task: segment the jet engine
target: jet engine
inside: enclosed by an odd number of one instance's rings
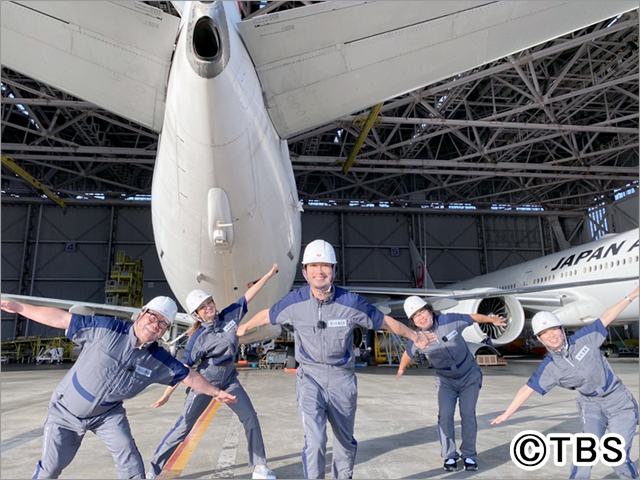
[[[505,317],[507,323],[506,327],[499,327],[489,323],[475,323],[464,330],[463,336],[467,342],[482,343],[489,337],[494,346],[498,346],[508,344],[517,338],[523,329],[525,321],[525,313],[519,301],[513,297],[504,295],[486,296],[486,292],[495,290],[493,289],[479,289],[468,292],[482,294],[482,298],[460,300],[457,306],[450,309],[450,313],[459,313],[493,315]]]

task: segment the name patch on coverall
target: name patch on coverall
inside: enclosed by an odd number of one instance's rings
[[[584,346],[576,355],[576,360],[581,361],[584,357],[590,350],[590,349],[588,346]]]
[[[140,365],[136,365],[135,368],[135,372],[144,376],[149,377],[151,376],[152,370],[149,369],[141,366]]]
[[[229,332],[231,330],[236,327],[236,323],[234,321],[230,321],[227,325],[225,325],[224,329],[223,329],[225,333]]]
[[[347,325],[347,320],[345,319],[336,319],[332,320],[329,320],[328,323],[328,327],[346,327]]]
[[[458,335],[458,331],[456,330],[454,330],[448,334],[444,337],[447,340],[445,341],[449,341],[456,337]]]

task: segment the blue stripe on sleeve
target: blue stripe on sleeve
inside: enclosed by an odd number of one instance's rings
[[[451,313],[447,313],[449,314],[445,314],[437,316],[437,325],[444,325],[456,322],[458,321],[466,323],[469,325],[473,324],[473,320],[471,316],[467,314]]]
[[[363,313],[370,318],[373,324],[373,330],[379,330],[381,327],[384,320],[384,314],[364,298],[345,289],[336,286],[335,301],[337,303],[355,309]]]
[[[274,325],[279,324],[278,318],[287,308],[298,303],[306,301],[310,299],[310,288],[308,285],[297,290],[292,291],[277,303],[270,308],[269,315],[270,323]]]
[[[89,328],[103,328],[114,331],[118,333],[127,333],[132,324],[127,322],[110,317],[100,316],[95,316],[72,314],[70,325],[67,331],[67,338],[73,340],[74,336],[81,330]]]
[[[597,318],[594,322],[587,326],[583,327],[574,333],[568,340],[568,344],[574,344],[579,339],[587,335],[594,333],[598,333],[605,338],[609,337],[608,336],[608,332],[606,328],[603,324],[600,318]]]
[[[227,307],[219,314],[220,322],[224,323],[228,320],[235,320],[238,325],[248,310],[247,303],[245,298],[243,295],[237,302],[232,304]]]
[[[545,395],[547,392],[540,385],[540,379],[547,366],[552,360],[551,356],[546,356],[542,362],[527,382],[526,385],[528,386],[541,395]]]
[[[173,386],[188,376],[190,369],[186,367],[180,362],[174,358],[171,354],[156,343],[150,349],[150,353],[152,357],[159,361],[169,368],[172,372],[174,377],[170,385]]]
[[[242,308],[242,314],[246,313],[248,309],[245,297],[243,296],[236,302],[228,306],[220,312],[219,316],[223,317],[232,313],[235,309]]]

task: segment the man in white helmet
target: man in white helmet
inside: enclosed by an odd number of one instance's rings
[[[247,305],[277,271],[277,264],[274,264],[270,271],[248,289],[244,296],[218,313],[215,302],[210,294],[201,290],[192,290],[186,298],[187,309],[194,319],[194,324],[187,332],[190,338],[181,361],[188,367],[198,364],[197,371],[216,387],[236,396],[238,402],[229,406],[238,416],[244,427],[247,440],[249,467],[254,466],[252,479],[276,479],[275,475],[267,466],[266,454],[260,426],[257,415],[249,397],[237,378],[238,374],[234,362],[238,346],[237,328],[247,311]],[[211,397],[190,389],[187,394],[183,410],[176,423],[158,447],[147,471],[147,478],[156,478],[178,447],[191,431],[198,419],[210,403]],[[158,401],[152,405],[156,408],[164,405],[178,385],[168,387]]]
[[[632,443],[638,421],[638,406],[632,395],[614,372],[599,348],[608,337],[607,327],[617,318],[624,309],[638,297],[639,291],[637,287],[633,292],[609,308],[594,322],[578,330],[567,340],[561,322],[556,315],[550,312],[539,312],[532,318],[532,327],[537,339],[547,348],[548,353],[541,364],[528,381],[517,393],[515,397],[504,413],[493,420],[492,425],[504,422],[524,404],[535,390],[543,396],[556,386],[579,391],[576,400],[583,424],[583,433],[589,433],[601,438],[606,432],[619,434],[625,441],[626,458],[623,463],[613,468],[620,478],[638,478],[638,472],[630,457]],[[591,466],[580,466],[572,465],[570,478],[590,478]]]
[[[436,341],[429,344],[428,349],[421,349],[410,341],[402,357],[396,378],[400,378],[416,353],[422,353],[429,361],[430,366],[436,370],[435,383],[438,396],[438,430],[445,471],[456,471],[458,460],[462,457],[465,470],[478,471],[476,443],[477,432],[476,407],[482,383],[482,373],[462,335],[463,331],[474,322],[479,323],[490,323],[502,327],[506,325],[504,317],[478,314],[464,314],[450,313],[436,316],[431,305],[418,296],[411,296],[404,301],[404,310],[413,327],[435,336]],[[456,448],[454,415],[458,402],[461,420],[461,433],[462,441],[459,454]]]
[[[332,472],[335,479],[352,478],[357,446],[357,442],[353,436],[357,401],[357,388],[353,350],[353,331],[358,326],[375,330],[384,328],[411,339],[425,348],[428,340],[390,317],[383,314],[363,298],[346,290],[333,285],[337,263],[333,246],[322,240],[316,240],[308,244],[303,255],[303,274],[309,285],[291,292],[271,308],[261,311],[248,322],[240,326],[237,335],[242,336],[250,329],[269,324],[293,324],[295,340],[295,357],[299,364],[296,387],[298,404],[306,442],[301,453],[305,478],[325,478],[326,432],[326,421],[330,421],[333,431],[333,453]]]
[[[44,428],[42,455],[31,478],[57,478],[75,456],[86,432],[91,430],[103,441],[113,456],[118,478],[145,478],[144,464],[131,433],[127,417],[122,402],[135,396],[154,383],[173,385],[182,381],[190,387],[214,397],[222,403],[234,403],[235,397],[215,387],[197,372],[192,372],[156,343],[175,319],[177,308],[175,302],[167,297],[156,297],[144,306],[134,323],[109,317],[72,314],[61,309],[35,306],[8,300],[1,300],[1,309],[10,313],[17,313],[37,322],[54,328],[65,329],[68,338],[83,347],[80,356],[56,388],[51,398]]]

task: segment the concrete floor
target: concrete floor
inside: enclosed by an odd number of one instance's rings
[[[443,472],[437,433],[437,403],[432,370],[422,367],[411,369],[399,380],[395,380],[395,368],[383,367],[357,368],[359,395],[355,435],[359,443],[354,478],[495,478],[568,478],[570,466],[557,467],[550,461],[541,469],[529,472],[519,469],[509,458],[509,444],[516,434],[524,430],[534,430],[544,433],[574,433],[582,430],[575,404],[575,392],[557,388],[544,397],[535,394],[507,423],[491,427],[490,422],[506,408],[513,396],[539,364],[541,359],[508,359],[508,366],[483,367],[484,382],[477,408],[479,472]],[[65,374],[70,365],[56,366],[11,365],[1,367],[1,478],[30,478],[40,455],[43,427],[49,398],[57,383]],[[249,394],[259,415],[270,466],[279,478],[303,478],[300,452],[304,441],[295,399],[295,375],[281,370],[262,370],[240,369],[240,380]],[[227,406],[221,406],[182,474],[183,478],[251,478],[251,471],[246,464],[246,441],[241,425]],[[155,385],[125,404],[136,442],[145,460],[149,461],[159,443],[177,419],[183,406],[184,387],[180,387],[166,405],[157,410],[149,406],[161,395],[164,386]],[[95,479],[116,477],[112,459],[106,448],[93,434],[88,433],[75,459],[59,478]],[[637,399],[639,395],[638,358],[619,358],[611,360],[612,367]],[[594,466],[592,478],[617,478],[612,469],[601,464]],[[638,465],[638,435],[636,431],[632,457]]]

